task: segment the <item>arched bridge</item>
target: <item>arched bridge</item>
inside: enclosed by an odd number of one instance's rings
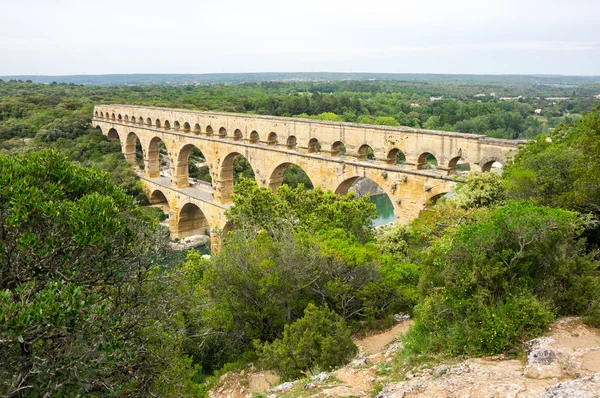
[[[396,216],[403,222],[416,218],[429,200],[451,191],[455,183],[453,178],[458,164],[468,164],[471,170],[489,171],[494,162],[504,163],[522,141],[493,139],[486,136],[400,127],[379,126],[289,118],[122,105],[96,105],[92,124],[111,139],[119,139],[126,159],[133,164],[136,160],[136,141],[140,142],[143,154],[144,174],[142,178],[151,203],[161,203],[170,209],[170,231],[175,238],[208,231],[224,230],[226,226],[224,211],[231,203],[234,160],[241,155],[249,161],[259,185],[270,187],[274,190],[281,185],[286,168],[291,164],[301,166],[314,185],[344,194],[358,178],[365,177],[375,181],[392,199]],[[188,163],[193,148],[197,148],[204,154],[213,184],[189,184]],[[159,150],[161,142],[166,146],[169,170],[161,176]],[[428,161],[433,155],[438,162],[434,168]],[[396,159],[405,159],[401,165]]]

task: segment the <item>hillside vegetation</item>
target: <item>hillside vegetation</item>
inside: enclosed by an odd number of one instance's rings
[[[106,88],[0,82],[0,313],[0,394],[12,396],[205,396],[218,375],[251,362],[278,371],[284,379],[334,368],[350,360],[356,351],[350,334],[388,326],[397,312],[408,312],[415,319],[397,359],[398,372],[433,357],[448,358],[499,354],[519,356],[522,341],[540,335],[558,315],[579,315],[590,325],[600,326],[599,205],[600,111],[588,97],[568,102],[556,117],[573,121],[529,142],[500,175],[494,173],[474,174],[462,180],[453,197],[438,201],[411,224],[374,230],[375,207],[368,199],[284,185],[274,194],[251,179],[241,178],[234,188],[234,205],[226,212],[234,228],[224,239],[222,251],[207,259],[190,250],[184,263],[169,266],[160,259],[167,250],[167,234],[152,214],[137,207],[144,197],[117,146],[89,127],[94,102],[123,102],[226,110],[241,105],[240,112],[277,113],[297,102],[293,115],[352,117],[400,123],[426,123],[438,111],[444,127],[489,115],[518,113],[526,125],[532,104],[467,98],[430,101],[429,93],[409,91],[407,83],[342,82],[338,83],[270,83],[233,86],[133,87]],[[549,132],[550,121],[538,121],[523,130],[506,123],[481,133],[522,135],[532,126]],[[441,85],[438,90],[460,90],[456,85]],[[420,115],[401,110],[405,102]],[[413,95],[421,101],[421,107],[412,107]],[[574,116],[575,106],[590,112]]]

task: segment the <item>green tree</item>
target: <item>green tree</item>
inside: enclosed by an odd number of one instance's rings
[[[226,212],[227,218],[236,226],[248,225],[263,228],[269,231],[276,229],[283,223],[292,226],[295,230],[312,231],[340,228],[357,237],[360,242],[367,242],[373,238],[373,221],[376,216],[376,209],[366,196],[356,200],[353,194],[339,196],[330,191],[324,191],[319,188],[311,190],[305,190],[303,185],[298,185],[295,189],[283,184],[274,195],[269,188],[259,188],[255,180],[243,179],[234,188],[234,205]]]
[[[277,368],[281,376],[285,380],[296,378],[316,367],[325,370],[330,370],[349,361],[357,351],[356,345],[352,342],[350,329],[346,326],[342,318],[334,312],[324,307],[319,308],[310,303],[304,311],[304,316],[289,325],[286,325],[282,338],[262,345],[259,341],[255,344],[258,351],[260,360],[268,367]]]
[[[166,232],[139,211],[133,200],[111,182],[106,173],[74,165],[53,151],[11,157],[0,156],[0,298],[0,349],[4,355],[0,367],[0,391],[3,395],[20,396],[128,395],[145,396],[169,391],[176,394],[192,394],[200,390],[190,381],[195,371],[188,359],[182,355],[179,343],[183,330],[180,320],[170,316],[173,304],[165,300],[165,282],[158,271],[156,254],[164,250]]]

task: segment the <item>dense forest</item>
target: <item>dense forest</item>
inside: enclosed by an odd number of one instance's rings
[[[276,371],[284,381],[342,365],[357,353],[351,335],[387,326],[397,312],[409,313],[415,320],[389,370],[399,376],[426,361],[497,354],[521,356],[521,342],[540,335],[557,316],[578,315],[588,324],[600,327],[600,261],[598,257],[600,201],[600,103],[598,86],[561,87],[457,82],[340,81],[332,82],[251,83],[238,85],[97,87],[0,81],[0,353],[0,394],[11,396],[205,396],[220,374],[252,363]],[[501,173],[470,174],[459,182],[454,196],[441,199],[410,224],[374,229],[375,207],[367,197],[341,196],[318,188],[306,190],[302,184],[283,185],[275,194],[241,174],[234,188],[234,204],[226,213],[233,226],[223,242],[222,251],[207,259],[190,250],[185,261],[166,265],[162,258],[169,250],[168,233],[153,213],[138,205],[145,200],[135,174],[120,154],[120,147],[89,127],[94,103],[125,103],[304,117],[463,131],[507,138],[531,138]]]

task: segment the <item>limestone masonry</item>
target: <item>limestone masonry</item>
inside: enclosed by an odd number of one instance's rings
[[[523,141],[493,139],[486,136],[400,127],[379,126],[289,118],[122,105],[96,105],[94,111],[93,124],[111,139],[119,139],[126,159],[135,163],[136,139],[141,142],[144,159],[144,184],[151,202],[168,205],[170,212],[170,229],[173,237],[183,237],[199,233],[211,232],[213,238],[227,228],[224,211],[230,203],[233,186],[233,162],[238,155],[246,157],[253,168],[258,184],[276,189],[282,182],[284,172],[289,164],[296,164],[306,172],[314,185],[342,194],[360,177],[368,177],[382,187],[392,201],[396,215],[401,222],[407,222],[417,217],[428,201],[453,190],[457,164],[469,164],[471,171],[489,171],[494,162],[504,163]],[[204,154],[213,182],[211,187],[190,187],[188,175],[188,157],[195,146]],[[159,161],[159,145],[161,141],[165,144],[170,162],[170,178],[160,176]],[[438,165],[435,169],[427,169],[427,158],[430,154],[436,157]],[[406,156],[405,164],[395,164],[399,150]],[[367,160],[369,146],[375,155],[373,160]]]

